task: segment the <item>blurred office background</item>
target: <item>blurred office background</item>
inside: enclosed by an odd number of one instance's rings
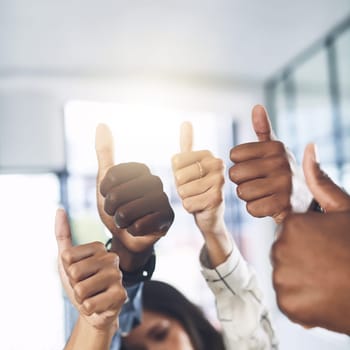
[[[94,149],[94,132],[98,122],[109,124],[115,137],[116,162],[138,161],[147,163],[153,172],[161,176],[176,213],[176,220],[168,235],[157,244],[157,266],[154,276],[172,283],[203,308],[213,323],[217,324],[212,296],[206,288],[199,271],[198,254],[202,241],[191,217],[184,212],[175,191],[170,165],[170,157],[179,150],[179,125],[184,120],[193,121],[196,149],[210,149],[230,166],[229,149],[236,144],[256,140],[251,127],[250,112],[255,103],[267,104],[277,135],[293,151],[300,163],[305,145],[311,141],[317,142],[321,162],[327,172],[346,189],[350,190],[350,6],[349,0],[295,1],[274,0],[234,1],[86,1],[0,0],[0,209],[1,251],[0,258],[2,315],[0,349],[61,349],[63,345],[63,317],[62,294],[56,268],[56,245],[53,228],[55,209],[62,204],[69,212],[75,241],[107,240],[108,236],[99,222],[95,201],[95,178],[97,166]],[[271,269],[268,256],[274,233],[273,220],[251,218],[235,195],[235,187],[227,180],[225,191],[227,224],[242,252],[256,270],[274,321],[282,350],[303,349],[347,349],[350,345],[348,337],[318,329],[307,330],[291,323],[278,311],[271,286]]]

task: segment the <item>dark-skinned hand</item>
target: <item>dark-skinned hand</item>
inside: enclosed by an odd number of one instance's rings
[[[290,167],[288,154],[282,142],[275,140],[268,116],[265,110],[262,106],[256,105],[252,112],[252,122],[254,130],[258,138],[258,142],[253,142],[241,144],[231,149],[230,158],[235,164],[229,169],[229,177],[237,186],[236,190],[238,197],[245,201],[247,210],[253,217],[262,217],[269,216],[273,217],[276,223],[281,223],[291,210],[292,176],[292,172]]]
[[[271,251],[271,258],[273,266],[273,281],[279,307],[292,321],[299,323],[306,327],[320,327],[339,332],[350,334],[350,235],[350,196],[345,193],[322,171],[316,158],[314,146],[310,143],[305,150],[303,166],[306,181],[314,197],[326,213],[309,212],[302,214],[290,214],[281,225]]]
[[[174,213],[170,205],[168,198],[163,189],[163,185],[159,177],[152,174],[146,165],[139,163],[125,163],[114,165],[113,137],[107,125],[102,124],[97,127],[96,134],[96,152],[98,161],[97,192],[98,211],[103,222],[113,235],[112,248],[120,257],[120,265],[127,271],[132,271],[143,265],[147,260],[156,241],[166,234],[174,219]]]

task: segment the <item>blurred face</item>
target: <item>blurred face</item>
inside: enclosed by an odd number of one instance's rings
[[[155,312],[144,310],[143,315],[142,323],[131,331],[128,336],[123,338],[123,343],[127,350],[194,350],[188,335],[179,322],[172,318]]]

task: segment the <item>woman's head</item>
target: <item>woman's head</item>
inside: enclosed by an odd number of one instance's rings
[[[123,349],[128,350],[156,350],[160,349],[183,350],[219,350],[224,349],[222,338],[220,334],[209,322],[204,316],[200,309],[192,303],[181,293],[173,287],[166,283],[158,281],[148,281],[144,283],[143,294],[143,316],[141,325],[135,328],[127,337],[123,339]]]

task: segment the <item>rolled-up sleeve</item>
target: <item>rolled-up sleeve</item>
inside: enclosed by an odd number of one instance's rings
[[[255,274],[241,255],[236,246],[225,262],[215,268],[211,268],[207,252],[205,248],[201,249],[200,260],[202,268],[202,273],[209,287],[215,295],[216,303],[217,315],[222,327],[223,336],[227,350],[240,350],[277,349],[277,344],[274,331],[271,325],[269,314],[263,304],[262,299],[262,293],[258,286]]]

